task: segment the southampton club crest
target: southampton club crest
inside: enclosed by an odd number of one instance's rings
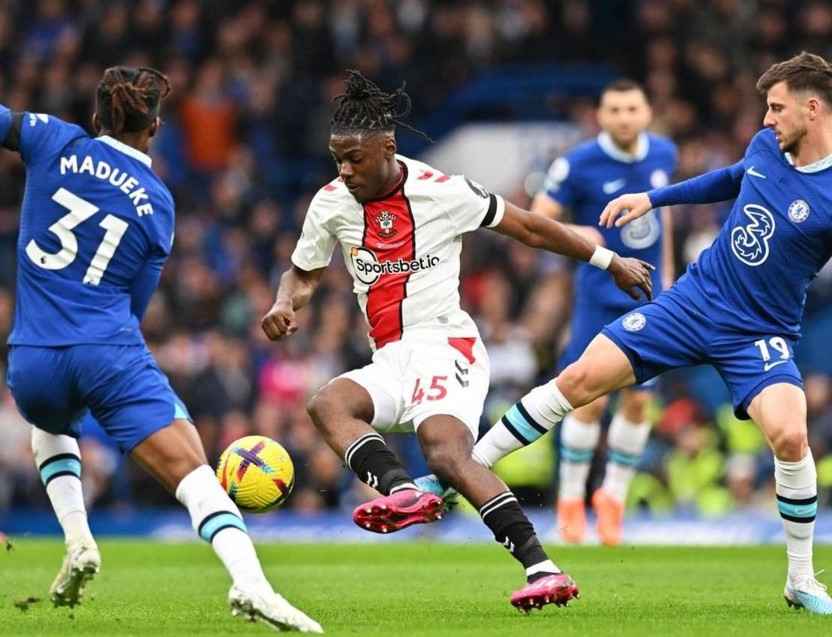
[[[394,226],[395,220],[395,216],[389,210],[382,210],[376,218],[376,222],[379,228],[379,235],[383,238],[387,239],[395,235],[397,231]]]

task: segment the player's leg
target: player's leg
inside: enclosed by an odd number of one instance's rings
[[[78,346],[74,348],[74,367],[79,370],[79,383],[93,415],[118,445],[174,495],[188,509],[194,530],[212,546],[234,582],[228,595],[233,613],[264,621],[277,628],[321,632],[320,626],[273,591],[264,574],[239,510],[219,483],[207,460],[200,438],[183,405],[145,347]]]
[[[273,590],[265,575],[239,510],[219,483],[207,462],[200,438],[194,426],[188,420],[176,419],[168,426],[158,429],[133,448],[130,456],[151,474],[185,506],[190,515],[193,527],[200,537],[210,544],[233,580],[233,585],[228,595],[233,614],[241,614],[252,619],[260,619],[280,629],[292,629],[307,632],[323,632],[317,623],[295,608]]]
[[[76,439],[67,435],[52,434],[33,426],[31,440],[33,456],[51,504],[64,533],[67,554],[61,568],[50,588],[50,598],[56,606],[66,605],[73,606],[81,602],[86,585],[100,569],[101,559],[97,545],[89,528],[81,481],[81,460],[80,449]]]
[[[399,424],[402,418],[401,397],[404,393],[403,384],[402,356],[407,360],[409,351],[404,343],[400,341],[388,345],[375,353],[372,363],[362,368],[345,373],[322,388],[310,401],[308,411],[316,427],[330,446],[345,462],[361,481],[380,492],[383,496],[358,506],[354,511],[353,520],[358,526],[372,532],[385,533],[397,531],[413,524],[432,522],[441,517],[443,510],[442,497],[419,489],[401,462],[387,445],[379,431],[387,431]]]
[[[314,424],[327,443],[345,462],[358,478],[381,493],[387,495],[403,489],[415,489],[412,478],[382,437],[371,425],[376,420],[386,420],[389,425],[396,417],[394,399],[374,383],[365,369],[350,373],[365,372],[355,380],[345,377],[338,377],[322,388],[309,402],[308,410]]]
[[[621,391],[619,408],[614,416],[609,428],[607,440],[607,451],[608,455],[604,480],[601,487],[593,494],[592,503],[596,514],[598,535],[602,543],[609,546],[620,544],[626,499],[630,483],[635,473],[635,468],[640,458],[649,436],[650,426],[645,414],[652,394],[649,390],[629,388]]]
[[[816,581],[812,559],[813,538],[817,505],[817,478],[814,460],[808,445],[805,396],[801,388],[790,382],[782,382],[768,385],[753,398],[747,408],[748,413],[764,432],[774,453],[776,496],[785,531],[788,561],[788,575],[784,594],[788,603],[821,614],[832,614],[832,602],[824,587]]]
[[[418,425],[417,434],[428,465],[435,475],[461,493],[479,512],[483,521],[493,533],[497,542],[504,546],[524,567],[528,585],[512,596],[512,604],[524,609],[549,603],[564,604],[577,595],[577,588],[573,580],[559,569],[549,558],[538,539],[533,527],[510,490],[493,472],[473,460],[472,453],[474,440],[470,427],[457,418],[447,415],[432,415]]]
[[[583,541],[586,527],[586,517],[585,506],[586,486],[592,460],[600,435],[600,420],[606,408],[608,401],[606,397],[601,397],[565,416],[561,428],[559,463],[559,480],[557,510],[557,523],[562,539],[568,543],[579,543]]]
[[[589,404],[598,398],[635,382],[635,375],[631,362],[619,346],[604,334],[599,334],[593,340],[578,361],[570,365],[553,380],[534,388],[516,403],[475,445],[474,456],[481,464],[490,467],[499,459],[520,448],[531,444],[562,421],[564,417],[576,408]]]
[[[474,457],[489,467],[503,456],[531,443],[550,430],[575,408],[584,406],[602,396],[635,383],[643,383],[668,369],[700,363],[705,355],[706,339],[701,328],[701,317],[687,315],[684,303],[678,304],[668,293],[658,299],[607,324],[592,341],[577,362],[570,365],[554,380],[533,389],[510,409],[475,446]]]
[[[54,604],[73,606],[81,602],[86,585],[100,569],[101,560],[99,551],[88,525],[81,481],[81,456],[77,440],[68,434],[76,435],[75,426],[77,417],[84,411],[80,399],[73,390],[73,382],[64,348],[12,347],[9,358],[8,384],[19,410],[29,422],[34,423],[31,439],[33,457],[53,509],[64,532],[66,548],[66,555],[61,567],[50,588],[50,597]]]

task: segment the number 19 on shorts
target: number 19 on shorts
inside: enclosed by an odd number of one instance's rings
[[[761,339],[754,342],[754,344],[758,349],[764,365],[764,371],[768,371],[772,368],[776,366],[789,361],[791,357],[791,353],[787,342],[781,337],[772,337],[768,339]],[[773,360],[772,349],[776,357],[779,353],[779,357]]]

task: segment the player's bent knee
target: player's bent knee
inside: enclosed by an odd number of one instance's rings
[[[354,391],[350,391],[348,387],[341,385],[336,381],[325,386],[308,400],[306,408],[307,412],[318,430],[324,431],[336,424],[339,419],[346,417],[358,418],[367,422],[371,422],[373,418],[373,403],[365,391],[359,397]]]
[[[621,411],[626,418],[633,422],[640,422],[644,420],[646,411],[651,398],[651,393],[644,391],[631,391],[622,397],[621,406]]]
[[[805,455],[808,448],[808,437],[805,428],[784,428],[772,437],[772,444],[775,455],[778,459],[789,462],[796,462],[802,459]]]
[[[604,396],[595,400],[590,403],[579,408],[574,411],[575,421],[581,424],[597,423],[603,415],[609,402],[607,397]]]
[[[607,392],[603,391],[596,373],[592,372],[589,366],[579,361],[568,366],[557,378],[557,386],[574,408],[587,405]]]
[[[319,430],[326,428],[327,424],[333,421],[339,413],[343,413],[344,409],[334,394],[325,387],[310,398],[307,404],[307,411],[314,424]]]

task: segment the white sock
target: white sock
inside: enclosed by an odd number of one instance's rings
[[[627,420],[618,412],[612,420],[607,438],[608,458],[604,480],[601,488],[608,494],[620,502],[625,503],[630,483],[635,473],[635,468],[640,458],[649,436],[651,426],[648,422],[634,423]]]
[[[549,574],[553,573],[557,574],[562,572],[560,568],[550,559],[538,563],[524,570],[527,578],[538,573],[545,573]]]
[[[569,500],[584,500],[587,480],[590,469],[592,458],[600,436],[600,426],[598,422],[590,423],[582,423],[571,414],[564,419],[561,431],[559,497],[560,501]]]
[[[786,462],[775,457],[775,477],[777,501],[785,532],[788,561],[788,576],[793,581],[814,575],[812,559],[813,537],[817,507],[817,480],[814,460],[810,450],[799,462]]]
[[[555,379],[545,384],[534,388],[512,407],[486,434],[475,446],[473,456],[475,460],[486,467],[490,467],[504,456],[524,446],[531,444],[558,424],[573,408],[557,387]]]
[[[52,434],[34,427],[32,429],[31,442],[34,459],[54,511],[64,533],[66,545],[70,545],[82,542],[94,542],[88,523],[81,481],[81,462],[80,451],[77,441],[69,436]]]
[[[176,497],[188,510],[194,528],[203,539],[209,542],[229,573],[235,585],[247,591],[255,590],[263,586],[270,587],[261,566],[239,510],[218,482],[211,468],[203,464],[183,478],[176,490]]]

